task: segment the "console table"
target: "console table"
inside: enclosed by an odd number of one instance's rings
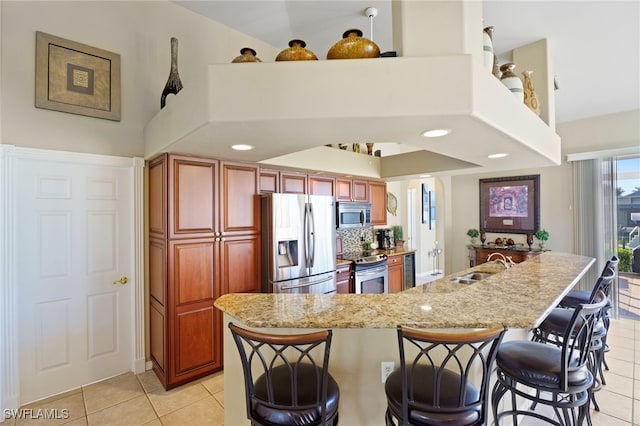
[[[504,247],[487,244],[485,245],[467,245],[469,252],[469,258],[470,268],[486,262],[489,255],[493,253],[500,253],[506,257],[509,256],[515,263],[519,263],[537,256],[546,250],[542,250],[533,248],[530,251],[528,247],[517,246],[513,247]]]

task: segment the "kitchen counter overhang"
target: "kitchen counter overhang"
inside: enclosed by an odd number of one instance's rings
[[[532,328],[539,324],[564,295],[571,289],[594,263],[596,259],[578,255],[555,252],[547,252],[503,271],[502,265],[493,263],[484,264],[446,276],[436,281],[395,294],[340,294],[318,295],[274,294],[226,294],[215,302],[216,307],[250,327],[267,328],[395,328],[398,324],[421,328],[481,328],[501,324],[511,328]],[[489,277],[472,284],[457,284],[451,279],[474,271],[493,273]]]

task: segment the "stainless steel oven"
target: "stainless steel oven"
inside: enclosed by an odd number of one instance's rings
[[[388,268],[386,255],[378,255],[354,260],[354,277],[355,293],[359,294],[372,293],[388,293]]]

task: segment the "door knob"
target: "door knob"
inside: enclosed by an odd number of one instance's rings
[[[119,284],[124,285],[128,283],[128,278],[126,276],[122,276],[119,280],[113,282],[113,284]]]

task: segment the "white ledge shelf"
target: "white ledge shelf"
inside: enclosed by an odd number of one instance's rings
[[[482,167],[486,169],[511,169],[557,165],[561,162],[560,138],[551,128],[519,101],[493,76],[469,55],[435,57],[286,62],[208,65],[207,81],[185,87],[145,128],[145,157],[168,151],[224,158],[240,158],[229,146],[235,143],[249,143],[257,148],[241,154],[244,161],[262,161],[328,144],[347,143],[351,141],[394,142],[410,145],[427,157],[433,153],[439,154],[440,171],[469,171]],[[404,155],[382,158],[381,177],[423,172],[402,159]],[[454,129],[451,135],[437,139],[425,139],[419,135],[424,130],[437,127]],[[504,151],[510,156],[501,160],[489,160],[487,154]]]

